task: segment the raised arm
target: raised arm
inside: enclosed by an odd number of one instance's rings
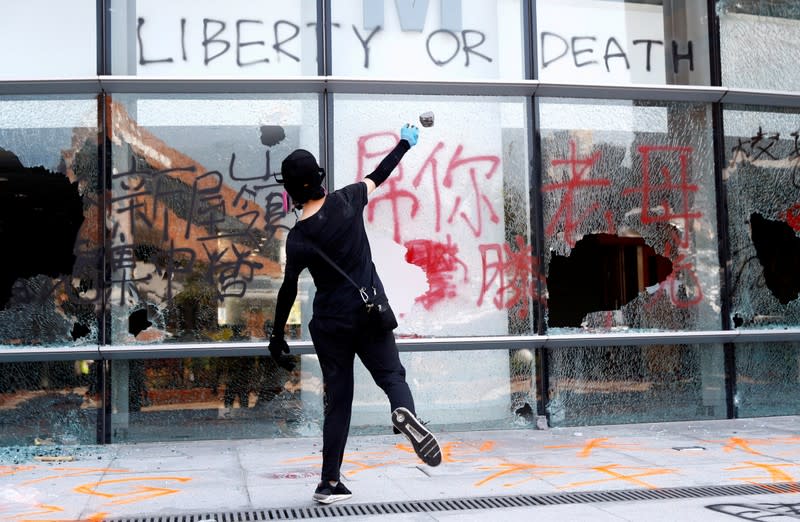
[[[367,186],[367,194],[369,194],[387,178],[396,167],[406,152],[417,143],[419,132],[418,128],[407,123],[401,130],[401,139],[392,151],[387,154],[379,164],[374,171],[365,177],[364,181]]]

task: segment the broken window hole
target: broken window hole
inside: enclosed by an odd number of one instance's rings
[[[153,323],[148,318],[148,309],[140,309],[133,312],[129,315],[129,333],[135,337],[142,331],[150,327]]]
[[[0,243],[13,249],[14,255],[6,257],[3,269],[0,273],[0,309],[4,309],[11,297],[14,284],[19,279],[28,279],[40,274],[52,277],[71,274],[75,261],[73,249],[80,228],[84,221],[83,202],[78,190],[78,186],[62,174],[51,172],[42,167],[25,168],[14,153],[0,148],[0,176],[4,185],[0,197]]]
[[[588,234],[578,241],[569,256],[553,255],[550,262],[547,280],[548,297],[548,326],[553,327],[580,327],[584,317],[590,312],[617,310],[634,299],[648,287],[662,283],[672,271],[672,261],[660,255],[640,237],[624,237],[608,234]]]
[[[800,264],[800,239],[790,225],[785,222],[767,219],[756,212],[750,215],[751,238],[759,261],[763,268],[764,280],[767,287],[782,305],[786,305],[800,296],[800,272],[798,268]]]

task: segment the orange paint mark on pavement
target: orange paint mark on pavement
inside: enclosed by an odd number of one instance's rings
[[[724,442],[723,450],[726,452],[731,452],[737,450],[756,455],[764,455],[764,454],[755,450],[750,446],[757,445],[772,445],[776,443],[778,439],[746,439],[738,437],[731,437],[726,440],[710,440],[704,442],[719,443]]]
[[[486,441],[480,446],[479,451],[481,452],[485,452],[493,450],[495,446],[495,442],[493,441]]]
[[[790,445],[800,445],[800,436],[788,436],[776,439],[778,443]],[[787,451],[783,451],[777,454],[783,456],[794,456],[800,453],[800,448],[794,448]]]
[[[52,475],[40,478],[27,480],[21,483],[21,485],[27,485],[50,480],[55,480],[68,477],[72,477],[95,474],[120,473],[125,473],[129,470],[121,469],[93,468],[68,468],[49,468],[55,471],[65,471],[66,473],[56,475]]]
[[[56,519],[32,519],[27,517],[34,517],[44,515],[51,515],[51,514],[64,511],[64,509],[58,506],[54,506],[42,504],[37,504],[36,507],[39,511],[24,513],[16,515],[10,520],[22,522],[56,522]]]
[[[495,445],[494,441],[485,441],[477,448],[471,443],[458,441],[454,442],[441,443],[440,446],[442,454],[442,463],[474,462],[475,458],[462,458],[482,453],[488,452],[494,449]],[[407,453],[415,454],[411,446],[404,444],[396,444],[396,448]]]
[[[288,459],[281,461],[281,464],[285,464],[302,463],[313,461],[321,461],[321,455],[311,455],[313,456],[296,457]]]
[[[564,489],[597,484],[619,480],[641,486],[650,489],[658,489],[658,487],[638,479],[638,478],[675,473],[675,470],[663,468],[639,468],[623,466],[615,464],[605,466],[591,467],[592,470],[611,476],[610,478],[572,483],[562,487],[559,489]],[[622,473],[616,470],[639,470],[639,473],[629,474]]]
[[[103,492],[98,489],[102,487],[112,486],[134,482],[151,481],[149,482],[164,481],[173,481],[183,483],[190,481],[192,478],[180,477],[134,477],[120,479],[106,480],[82,485],[74,488],[75,492],[79,493],[104,497],[113,500],[106,504],[117,505],[134,503],[162,496],[178,493],[180,490],[168,488],[137,485],[128,491],[116,492]]]
[[[342,463],[354,467],[343,472],[347,476],[353,476],[361,472],[396,464],[406,464],[418,462],[418,458],[410,445],[398,443],[393,448],[407,454],[409,458],[398,457],[390,451],[376,452],[358,452],[346,453]],[[492,451],[495,447],[495,441],[483,441],[479,443],[475,443],[460,441],[441,443],[442,463],[457,463],[472,462],[477,459],[469,457]],[[281,464],[290,464],[312,462],[319,468],[322,458],[318,455],[312,455],[283,460]]]
[[[765,477],[747,477],[735,478],[734,480],[742,481],[763,487],[776,492],[788,492],[774,488],[766,484],[762,484],[766,479],[774,483],[794,482],[793,476],[779,468],[794,467],[798,466],[797,464],[785,463],[781,464],[773,463],[763,463],[746,461],[744,466],[738,466],[725,469],[729,471],[733,471],[759,469],[767,472],[769,476],[769,480]],[[796,490],[791,490],[795,493],[800,492]]]
[[[388,466],[389,465],[397,463],[398,462],[390,461],[379,462],[375,464],[369,464],[357,461],[352,460],[344,459],[342,464],[348,464],[356,467],[354,469],[350,469],[343,472],[344,475],[350,477],[362,472]]]
[[[344,472],[345,476],[352,476],[358,473],[365,471],[382,467],[400,462],[395,460],[384,460],[390,455],[386,452],[382,452],[366,453],[361,452],[353,454],[346,454],[343,460],[343,464],[353,465],[357,469],[351,469]]]
[[[393,464],[405,464],[413,461],[392,457],[392,452],[385,451],[381,452],[358,452],[346,453],[343,462],[344,463],[356,466],[357,469],[345,471],[346,475],[351,476],[364,471]],[[495,441],[482,441],[478,447],[473,443],[458,441],[444,443],[440,445],[442,453],[442,463],[471,462],[475,459],[465,458],[466,457],[492,451],[495,447]],[[315,462],[318,468],[322,458],[318,455],[313,455],[288,459],[281,462],[283,464],[289,464],[311,462]],[[410,445],[399,443],[393,447],[397,450],[414,456],[413,462],[418,461],[413,449]]]
[[[494,471],[496,472],[475,483],[476,488],[502,477],[521,474],[529,476],[519,481],[515,482],[504,483],[503,487],[513,487],[528,481],[539,479],[544,476],[564,474],[563,468],[556,466],[543,466],[535,464],[519,463],[506,463],[496,466],[482,467],[477,469],[483,470]]]
[[[32,470],[37,468],[37,466],[10,466],[4,465],[0,467],[0,476],[7,476],[16,474],[21,472],[28,471]]]
[[[584,444],[574,444],[562,445],[544,446],[545,449],[551,449],[582,448],[577,454],[578,457],[583,458],[589,457],[595,449],[629,449],[638,447],[638,444],[625,444],[609,443],[610,438],[594,438],[589,440]]]

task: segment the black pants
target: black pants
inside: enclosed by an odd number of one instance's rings
[[[405,370],[401,363],[392,331],[370,332],[343,328],[336,321],[325,318],[313,318],[309,326],[312,339],[320,364],[323,376],[324,394],[323,453],[322,480],[338,481],[349,431],[354,390],[354,358],[357,354],[378,386],[385,392],[390,402],[390,408],[404,407],[415,413],[413,398],[405,378]]]

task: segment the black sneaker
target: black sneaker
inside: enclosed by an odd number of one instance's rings
[[[441,462],[441,451],[438,442],[432,433],[407,409],[403,407],[399,407],[392,412],[392,421],[395,428],[409,439],[417,456],[429,466],[438,466]]]
[[[313,500],[323,504],[329,504],[337,501],[349,499],[353,494],[344,486],[342,482],[338,482],[336,486],[331,486],[328,481],[321,481],[317,487],[313,496]]]

